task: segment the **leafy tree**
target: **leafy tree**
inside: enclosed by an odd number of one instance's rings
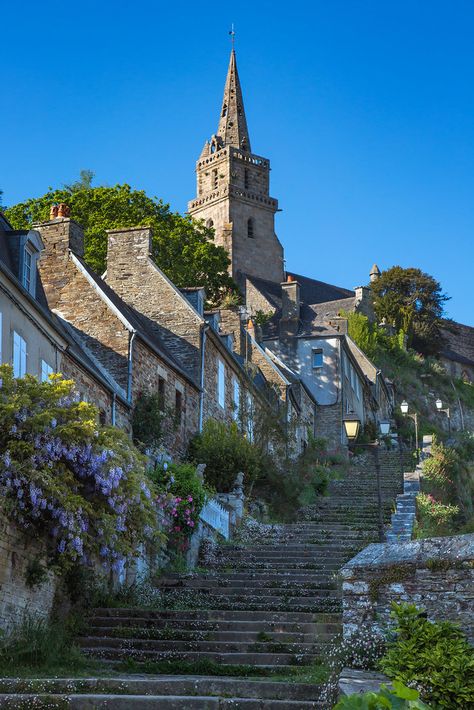
[[[402,331],[407,334],[409,345],[420,352],[426,355],[438,353],[442,345],[443,341],[440,328],[444,311],[444,305],[450,298],[442,290],[440,283],[431,276],[416,268],[403,268],[399,266],[394,266],[381,274],[371,285],[374,299],[374,307],[376,315],[379,320],[385,319],[388,323],[394,326],[397,332]]]
[[[69,205],[72,217],[85,228],[85,258],[88,264],[100,274],[106,269],[107,236],[105,230],[145,225],[153,228],[152,255],[157,264],[178,287],[198,285],[204,287],[210,303],[217,304],[231,291],[236,291],[237,287],[228,273],[229,260],[225,248],[213,244],[214,231],[188,216],[183,216],[170,210],[169,206],[156,197],[151,197],[141,190],[134,190],[126,184],[109,187],[91,187],[93,174],[89,171],[82,171],[79,181],[61,189],[50,189],[41,197],[29,199],[5,210],[5,214],[15,228],[25,229],[35,222],[48,221],[51,204],[63,202]]]

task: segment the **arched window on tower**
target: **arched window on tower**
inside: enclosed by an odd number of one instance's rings
[[[254,222],[253,218],[249,218],[247,221],[247,234],[248,238],[254,238],[255,234],[254,226]]]
[[[212,219],[208,219],[206,222],[206,226],[209,230],[210,229],[214,227],[214,223]]]
[[[212,174],[212,181],[213,189],[217,189],[218,187],[218,171],[217,169],[213,169]]]
[[[227,104],[224,103],[222,110],[222,117],[226,117],[227,113]]]
[[[244,186],[247,190],[249,187],[249,172],[247,168],[245,168],[244,171]]]

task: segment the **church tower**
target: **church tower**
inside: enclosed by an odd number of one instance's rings
[[[214,228],[216,244],[226,247],[231,261],[231,273],[235,280],[243,286],[246,274],[279,283],[283,282],[283,249],[274,231],[274,216],[278,209],[278,201],[269,195],[270,160],[252,153],[235,53],[232,48],[217,132],[205,144],[196,166],[197,182],[197,197],[188,204],[188,214]]]

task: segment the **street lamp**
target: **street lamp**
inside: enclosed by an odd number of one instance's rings
[[[373,453],[376,472],[377,486],[378,510],[378,523],[379,541],[384,542],[385,537],[384,533],[381,484],[379,452],[379,443],[377,439],[375,442],[357,445],[362,448],[367,448]],[[344,430],[350,446],[356,443],[360,431],[361,421],[354,412],[350,412],[343,419]],[[385,435],[389,434],[390,428],[390,422],[384,421],[380,423],[381,434]]]
[[[401,402],[400,408],[403,416],[411,418],[415,424],[415,447],[417,451],[419,447],[418,434],[418,417],[417,413],[412,414],[408,412],[409,407],[408,402],[405,400]]]
[[[436,405],[437,411],[441,413],[442,412],[446,414],[447,415],[448,423],[448,430],[450,434],[451,432],[451,425],[450,408],[443,408],[443,404],[442,399],[438,398],[435,403]]]

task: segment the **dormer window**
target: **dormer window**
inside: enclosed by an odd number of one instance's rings
[[[34,230],[30,230],[27,234],[23,234],[18,244],[19,254],[19,265],[18,276],[24,288],[33,296],[35,296],[36,290],[36,283],[37,261],[43,246],[43,244],[38,233]]]

